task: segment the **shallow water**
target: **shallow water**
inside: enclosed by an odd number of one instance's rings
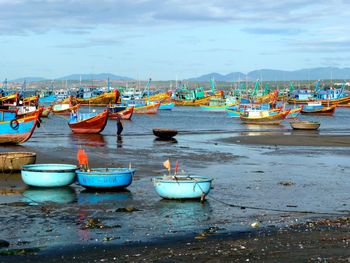
[[[90,165],[94,167],[126,167],[130,164],[137,169],[133,184],[124,192],[90,192],[75,184],[68,187],[53,189],[40,189],[28,188],[23,184],[19,175],[9,174],[1,176],[1,210],[0,221],[8,227],[1,229],[2,239],[9,240],[11,248],[24,247],[47,247],[77,244],[144,242],[161,238],[171,238],[186,235],[197,235],[210,228],[221,233],[248,230],[252,222],[258,222],[263,227],[272,226],[285,226],[298,221],[333,213],[348,213],[350,204],[348,172],[350,166],[348,159],[350,152],[349,148],[315,147],[290,147],[250,146],[222,143],[218,139],[240,135],[275,134],[288,134],[292,131],[287,121],[276,127],[243,126],[238,119],[231,119],[223,113],[206,113],[197,108],[179,107],[170,112],[165,111],[153,116],[134,115],[132,121],[124,121],[123,136],[119,141],[116,137],[116,121],[110,121],[101,135],[72,135],[64,117],[54,116],[46,119],[28,142],[20,146],[0,147],[1,151],[33,151],[38,153],[37,162],[76,163],[76,151],[81,145],[89,155]],[[191,174],[213,177],[213,187],[204,205],[197,201],[180,202],[163,200],[154,192],[152,178],[166,173],[161,163],[168,158],[174,163],[178,158],[180,165],[180,171],[184,169]],[[321,121],[320,134],[349,134],[349,109],[338,109],[334,117],[300,117],[304,119]],[[162,141],[155,138],[151,132],[154,127],[174,128],[180,132],[173,141]],[[85,227],[92,217],[105,227],[92,229]],[[140,211],[129,212],[115,212],[119,208],[135,208]],[[297,212],[314,212],[301,214]]]

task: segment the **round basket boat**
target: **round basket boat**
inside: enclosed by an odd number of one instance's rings
[[[207,195],[210,191],[212,179],[204,177],[198,176],[177,176],[176,179],[172,178],[168,178],[158,177],[153,179],[154,186],[156,191],[162,198],[169,199],[197,199],[202,198],[203,195]]]
[[[132,179],[136,169],[122,168],[94,168],[87,172],[79,170],[76,171],[79,184],[86,188],[97,188],[101,189],[112,188],[123,188],[127,187],[132,183]]]
[[[164,139],[170,139],[177,135],[177,130],[171,129],[164,129],[157,128],[153,129],[153,134],[158,137]]]
[[[77,166],[68,164],[34,164],[32,165],[26,165],[22,167],[21,175],[22,179],[27,185],[37,187],[60,187],[69,185],[73,183],[75,179]]]
[[[14,171],[21,170],[22,166],[30,164],[34,164],[36,160],[36,153],[32,152],[2,152],[4,153],[0,153],[0,171]]]
[[[320,123],[319,122],[307,121],[293,121],[295,122],[290,122],[290,124],[293,129],[302,130],[316,130],[320,127]]]

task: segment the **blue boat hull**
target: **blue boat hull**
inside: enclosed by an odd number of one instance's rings
[[[165,179],[161,177],[155,178],[153,180],[154,186],[156,191],[162,198],[169,199],[197,199],[201,198],[203,194],[207,195],[210,191],[212,179],[204,177],[196,176],[188,177],[178,176],[178,180],[170,179]]]
[[[21,175],[22,179],[27,185],[37,187],[61,187],[71,185],[75,180],[76,175],[75,170],[78,168],[74,165],[62,164],[35,164],[33,165],[26,165],[22,167]]]
[[[90,172],[86,172],[78,170],[76,171],[79,184],[87,188],[123,188],[127,187],[132,183],[132,179],[135,171],[134,169],[122,168],[93,168]]]

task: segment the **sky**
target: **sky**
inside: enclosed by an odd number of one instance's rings
[[[224,74],[239,72],[247,73],[252,70],[263,69],[295,70],[307,68],[333,66],[338,67],[348,67],[350,59],[350,1],[344,0],[178,0],[0,0],[0,79],[11,79],[23,77],[41,77],[53,79],[72,74],[112,73],[137,79],[169,80],[190,78],[213,72]]]

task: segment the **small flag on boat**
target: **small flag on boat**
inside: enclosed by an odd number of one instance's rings
[[[88,163],[88,158],[86,154],[84,149],[79,149],[77,155],[78,161],[80,165],[87,165]]]
[[[170,171],[171,167],[170,160],[169,159],[163,162],[163,166]]]
[[[178,169],[179,163],[177,159],[175,166],[174,173],[176,175],[178,171]]]

